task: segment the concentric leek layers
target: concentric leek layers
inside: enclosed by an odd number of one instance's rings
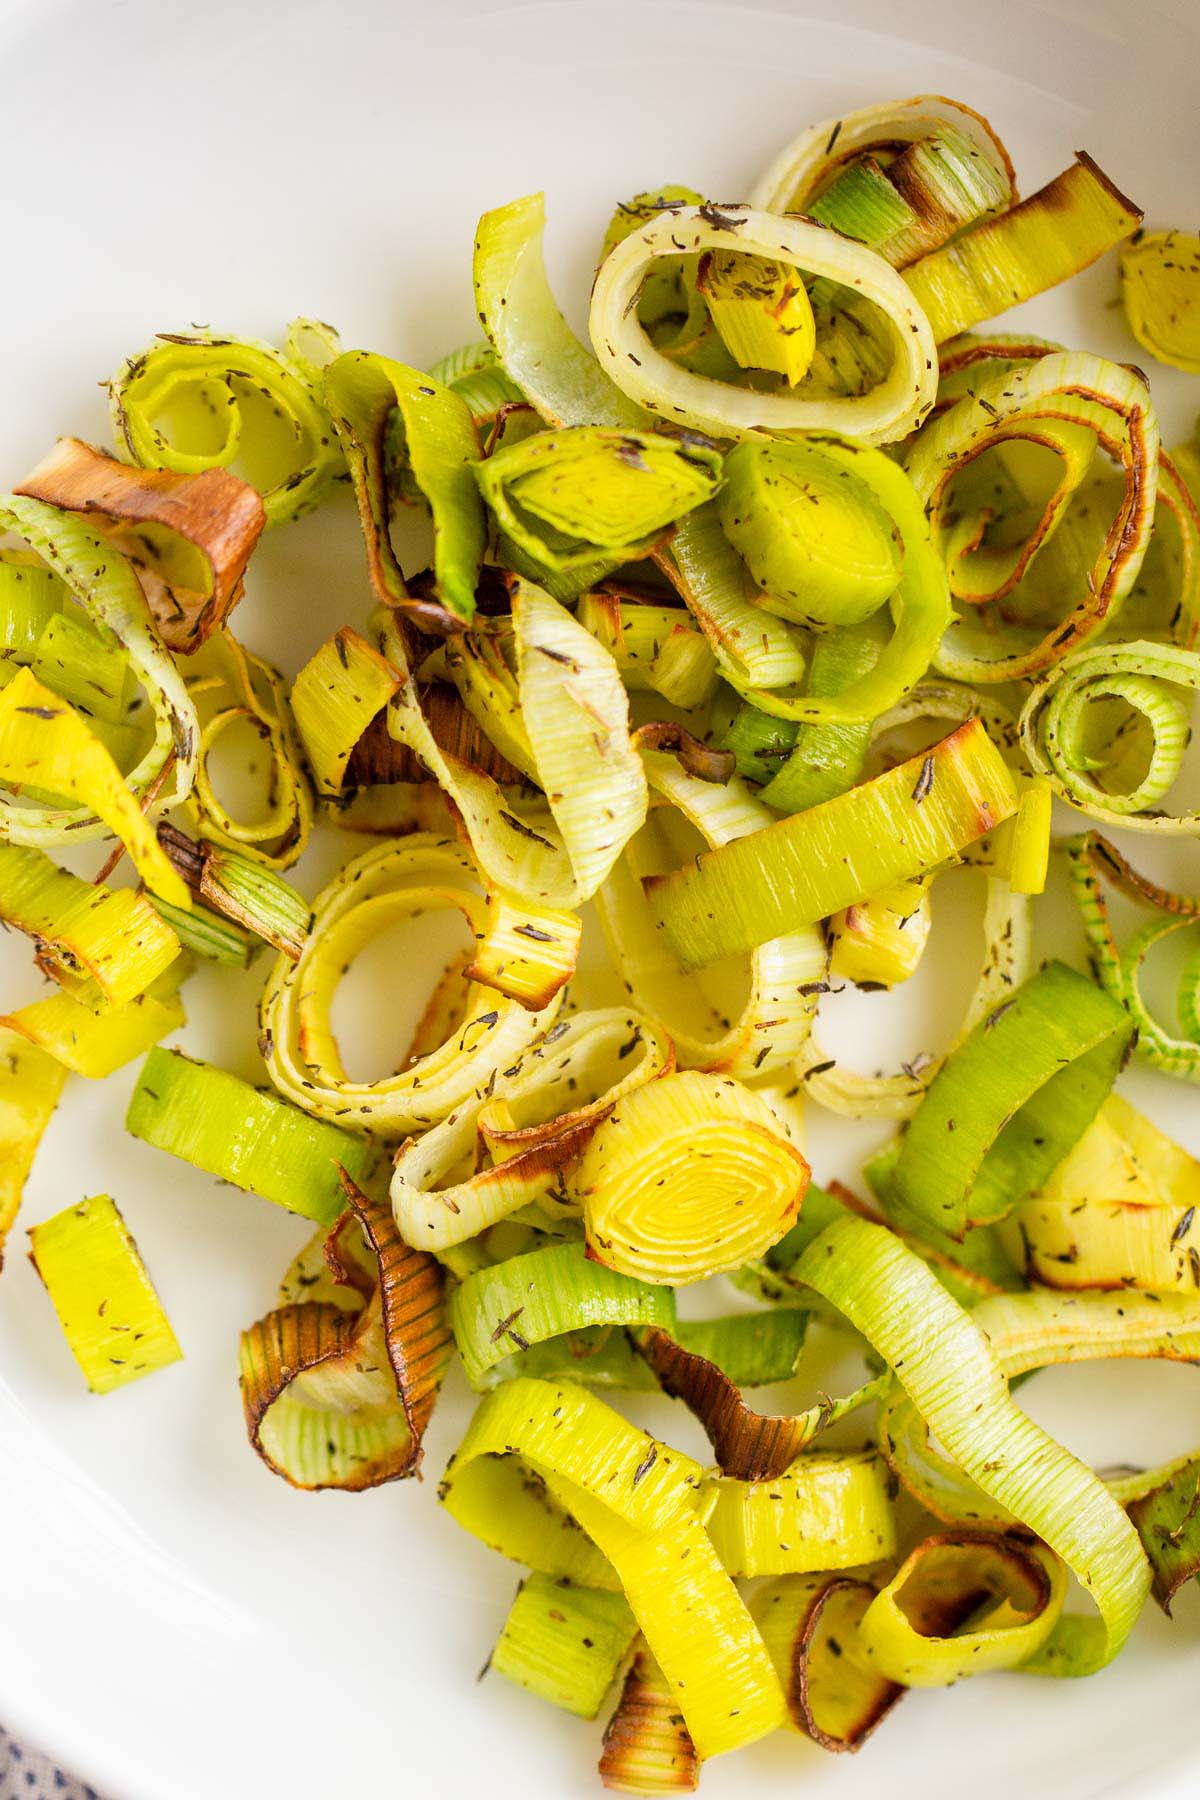
[[[540,909],[519,914],[502,905],[488,912],[470,858],[453,842],[430,833],[416,833],[369,850],[346,866],[317,899],[298,959],[280,956],[266,983],[260,1006],[264,1058],[277,1089],[315,1117],[343,1121],[352,1128],[397,1137],[438,1122],[527,1049],[552,1020],[556,994],[561,990],[563,938],[573,952],[576,922]],[[374,1081],[352,1079],[345,1070],[331,1023],[332,1002],[345,969],[367,945],[398,922],[449,908],[462,912],[478,943],[474,966],[496,985],[471,982],[464,1013],[444,1042],[404,1070]],[[527,998],[541,974],[545,989],[543,1010],[530,1012]],[[516,985],[522,990],[522,1001],[505,997]],[[503,943],[489,937],[493,922]],[[527,934],[515,935],[523,917]]]
[[[54,1305],[67,1341],[92,1392],[105,1393],[180,1359],[183,1355],[129,1230],[110,1196],[99,1195],[72,1206],[30,1230],[31,1257]]]
[[[805,1252],[794,1272],[840,1310],[886,1360],[927,1427],[967,1476],[1013,1517],[1038,1535],[1080,1579],[1101,1617],[1064,1616],[1028,1665],[1042,1672],[1082,1675],[1111,1660],[1130,1632],[1149,1590],[1151,1576],[1135,1530],[1098,1478],[1026,1416],[1010,1398],[1007,1383],[984,1334],[918,1258],[883,1227],[849,1217],[829,1227]]]
[[[636,403],[673,421],[721,437],[747,437],[763,431],[777,436],[807,430],[838,430],[868,443],[888,442],[906,436],[926,415],[936,394],[936,354],[928,322],[902,278],[870,250],[809,221],[782,217],[743,206],[717,207],[707,205],[670,207],[611,250],[596,278],[591,302],[590,335],[599,360],[614,383]],[[645,276],[659,260],[721,250],[762,259],[851,288],[878,310],[879,328],[892,350],[891,368],[876,387],[860,397],[816,399],[800,393],[761,393],[695,373],[671,361],[652,342],[636,314],[636,299]]]
[[[831,915],[899,881],[921,876],[992,829],[1016,809],[1016,796],[1010,774],[979,720],[971,720],[933,747],[849,792],[698,857],[693,864],[646,884],[651,906],[672,950],[686,969],[700,967]]]
[[[1200,373],[1200,238],[1177,231],[1138,233],[1121,254],[1122,301],[1129,327],[1138,342],[1160,361],[1193,373]]]
[[[606,1789],[642,1795],[694,1792],[700,1781],[701,1763],[668,1681],[644,1642],[638,1641],[619,1701],[606,1727],[597,1771]]]
[[[761,1254],[785,1232],[799,1207],[808,1178],[808,1164],[784,1135],[767,1101],[731,1079],[692,1071],[670,1076],[628,1094],[595,1132],[575,1178],[591,1254],[608,1267],[648,1282],[682,1284],[737,1267]]]
[[[458,1522],[502,1551],[549,1573],[564,1573],[598,1586],[620,1585],[703,1758],[754,1740],[783,1721],[783,1695],[764,1645],[730,1578],[720,1565],[697,1512],[700,1469],[695,1463],[637,1429],[580,1389],[518,1378],[484,1398],[442,1481],[441,1499]],[[572,1516],[593,1541],[591,1545],[569,1525]]]
[[[162,469],[131,468],[75,438],[66,437],[42,460],[16,491],[71,513],[82,514],[131,560],[165,646],[177,655],[189,654],[222,625],[243,594],[245,568],[265,522],[263,502],[254,488],[225,469],[211,468],[195,474]]]
[[[146,1059],[125,1118],[130,1134],[199,1168],[323,1224],[332,1224],[344,1206],[339,1167],[357,1177],[370,1163],[373,1154],[365,1141],[302,1113],[277,1096],[255,1088],[226,1071],[192,1060],[178,1051],[157,1049]]]

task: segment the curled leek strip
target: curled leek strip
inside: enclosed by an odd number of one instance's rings
[[[181,1359],[183,1354],[134,1241],[116,1204],[104,1193],[67,1208],[30,1230],[30,1254],[56,1311],[66,1339],[91,1391],[104,1394]]]
[[[1200,237],[1176,231],[1137,233],[1121,254],[1121,293],[1126,319],[1136,340],[1160,361],[1192,373],[1200,373]]]
[[[617,431],[599,426],[578,426],[537,434],[500,449],[476,466],[479,487],[498,524],[500,560],[544,586],[557,599],[570,601],[621,566],[647,554],[681,516],[712,498],[721,476],[721,459],[717,450],[693,439],[678,441],[650,432]]]
[[[601,1121],[636,1087],[659,1078],[674,1066],[670,1041],[648,1020],[614,1007],[582,1013],[554,1025],[508,1071],[498,1074],[489,1094],[475,1096],[397,1154],[391,1191],[396,1220],[407,1243],[437,1252],[463,1243],[536,1200],[551,1213],[572,1217],[578,1206],[562,1181]],[[496,1146],[491,1165],[476,1169],[479,1141]]]
[[[730,1078],[686,1070],[635,1090],[598,1127],[572,1180],[581,1204],[590,1253],[608,1267],[646,1282],[684,1284],[737,1268],[759,1255],[784,1235],[799,1207],[810,1174],[804,1157],[781,1133],[780,1122],[765,1099]]]
[[[926,752],[825,803],[701,854],[694,863],[646,883],[652,909],[669,945],[685,969],[701,967],[822,919],[895,883],[922,875],[986,834],[1016,809],[1012,778],[979,720],[974,718]]]
[[[899,146],[918,145],[948,127],[967,138],[1015,198],[1015,175],[1006,149],[986,119],[972,108],[939,95],[921,95],[914,98],[866,108],[809,127],[781,150],[750,192],[751,204],[773,213],[803,213],[811,210],[812,203],[837,177],[867,157],[895,156]]]
[[[905,1691],[902,1686],[885,1678],[856,1652],[857,1635],[864,1613],[876,1595],[870,1582],[820,1573],[777,1577],[759,1586],[749,1601],[751,1611],[771,1655],[787,1698],[788,1726],[830,1751],[855,1751]]]
[[[278,870],[290,867],[306,849],[313,817],[313,794],[304,767],[286,686],[278,670],[245,648],[228,630],[215,634],[189,664],[188,692],[196,703],[200,726],[195,783],[182,808],[185,821],[199,836]],[[222,738],[248,730],[265,750],[268,766],[265,805],[239,818],[246,802],[241,799],[236,811],[225,803],[218,792],[211,762]]]
[[[662,873],[679,862],[671,847],[669,822],[685,821],[709,847],[726,843],[771,824],[772,816],[738,779],[719,786],[687,774],[675,757],[645,749],[643,759],[654,802],[648,820],[599,891],[597,904],[609,951],[629,998],[658,1021],[674,1042],[679,1065],[726,1072],[740,1079],[762,1078],[791,1064],[807,1041],[819,994],[826,989],[828,954],[822,933],[815,925],[766,941],[747,954],[749,982],[735,1017],[727,1017],[729,980],[684,974],[654,928],[640,878]]]
[[[1050,962],[981,1020],[936,1073],[906,1132],[892,1177],[900,1198],[912,1216],[959,1239],[968,1226],[998,1219],[1049,1177],[1095,1116],[1131,1047],[1132,1029],[1124,1010],[1099,988],[1062,963]]]
[[[488,914],[469,856],[451,841],[422,832],[369,850],[346,866],[315,901],[310,927],[297,961],[281,955],[269,976],[259,1010],[267,1069],[280,1092],[317,1118],[344,1120],[351,1128],[396,1138],[439,1122],[501,1068],[516,1059],[554,1019],[555,997],[538,1013],[473,981],[468,990],[465,1014],[445,1043],[401,1072],[374,1082],[350,1079],[342,1062],[330,1020],[332,1001],[343,972],[368,943],[399,921],[449,907],[461,911],[481,945],[487,934]],[[535,934],[526,953],[532,961],[540,955]]]
[[[132,673],[147,695],[155,724],[152,744],[119,782],[136,804],[152,797],[165,808],[186,796],[193,782],[198,731],[195,712],[175,663],[161,643],[151,623],[144,598],[131,565],[91,527],[38,500],[14,496],[0,504],[0,526],[13,533],[54,572],[93,624],[112,633],[126,652]],[[41,847],[96,838],[115,828],[88,798],[84,804],[18,806],[7,796],[0,801],[0,839]],[[83,800],[64,770],[59,771],[64,787],[26,775],[35,786]],[[12,699],[14,683],[4,690],[8,704],[23,704]],[[20,782],[20,773],[0,778]],[[176,904],[187,904],[169,893]]]
[[[475,612],[475,590],[485,546],[485,518],[473,471],[481,455],[478,432],[468,407],[460,397],[424,373],[373,353],[355,350],[337,358],[325,373],[325,391],[353,479],[367,552],[368,571],[378,601],[439,632],[461,629]],[[431,511],[434,535],[432,600],[409,593],[390,538],[390,516],[395,503],[411,498],[413,486]]]
[[[675,586],[707,639],[723,676],[742,693],[785,688],[802,680],[806,656],[794,630],[783,620],[767,612],[749,595],[746,568],[724,533],[715,503],[698,509],[679,522],[670,545],[656,556],[660,566]]]
[[[1200,653],[1175,646],[1142,641],[1081,649],[1054,668],[1030,691],[1021,713],[1020,730],[1026,756],[1033,772],[1048,777],[1056,795],[1094,819],[1128,829],[1164,835],[1195,835],[1200,829],[1200,813],[1165,814],[1156,808],[1179,772],[1190,735],[1188,716],[1178,691],[1200,688]],[[1150,751],[1140,775],[1123,789],[1105,786],[1093,772],[1110,764],[1114,733],[1097,743],[1088,735],[1089,712],[1105,700],[1116,702],[1143,722],[1150,739]]]
[[[1046,1286],[1067,1290],[1126,1287],[1153,1293],[1193,1293],[1200,1284],[1200,1165],[1119,1095],[1113,1093],[1076,1146],[1038,1193],[1023,1202],[1017,1215],[1032,1277]]]
[[[240,1335],[239,1365],[243,1407],[251,1443],[268,1467],[298,1488],[359,1490],[418,1472],[423,1438],[453,1346],[442,1302],[443,1274],[436,1261],[402,1243],[386,1203],[371,1199],[343,1173],[342,1188],[369,1247],[370,1271],[359,1294],[344,1286],[337,1296],[350,1306],[309,1298],[277,1308]],[[339,1260],[338,1226],[327,1241],[333,1263]]]
[[[991,1504],[1035,1532],[1083,1583],[1101,1617],[1064,1616],[1027,1666],[1042,1672],[1083,1675],[1111,1661],[1127,1637],[1149,1593],[1150,1573],[1135,1530],[1098,1478],[1023,1413],[1010,1398],[1004,1370],[982,1327],[953,1300],[922,1260],[883,1227],[850,1216],[827,1228],[802,1256],[794,1273],[844,1313],[895,1371],[896,1381],[927,1428]],[[1012,1306],[1008,1298],[983,1305]]]
[[[30,1172],[40,1141],[57,1105],[68,1072],[63,1064],[42,1048],[28,1042],[9,1028],[0,1029],[0,1267],[7,1235],[17,1217],[25,1182]]]
[[[899,884],[835,916],[830,925],[831,939],[830,972],[835,979],[840,977],[864,988],[890,988],[911,977],[924,954],[933,922],[929,898],[930,877]]]
[[[294,354],[300,339],[295,328],[311,323],[297,320],[291,330],[291,351],[282,351],[256,340],[241,340],[205,332],[186,335],[160,334],[148,349],[128,359],[111,379],[109,389],[114,431],[120,454],[141,466],[184,474],[235,467],[262,495],[268,526],[294,519],[321,503],[345,465],[320,390],[320,373],[309,358]]]
[[[595,351],[610,379],[638,405],[678,423],[721,437],[743,437],[765,432],[778,435],[810,430],[842,431],[867,443],[891,442],[908,434],[926,415],[936,395],[936,352],[929,324],[901,277],[871,251],[813,223],[741,207],[702,206],[671,207],[612,249],[601,268],[593,289],[589,329]],[[891,370],[874,389],[859,397],[815,399],[800,394],[762,393],[703,376],[675,364],[653,344],[637,316],[636,300],[646,275],[658,261],[713,250],[758,257],[852,288],[858,297],[874,304],[893,350]]]
[[[1137,373],[1087,353],[1062,351],[993,377],[925,427],[906,459],[908,473],[930,520],[934,544],[949,565],[952,591],[970,607],[999,602],[1016,591],[1061,522],[1073,494],[1088,474],[1097,444],[1120,465],[1124,479],[1116,512],[1088,566],[1078,572],[1079,589],[1066,612],[1047,629],[1025,628],[998,636],[961,615],[946,635],[934,663],[942,674],[980,684],[1041,674],[1097,634],[1116,613],[1136,580],[1154,526],[1159,428],[1148,388]],[[1023,542],[1015,548],[996,548],[986,541],[987,508],[960,510],[961,481],[983,454],[1031,438],[1053,451],[1063,461],[1063,478]]]
[[[630,1425],[586,1391],[522,1378],[485,1396],[444,1476],[439,1496],[457,1522],[487,1542],[533,1567],[602,1587],[620,1587],[670,1687],[700,1756],[714,1755],[752,1741],[783,1721],[783,1695],[763,1642],[699,1520],[699,1465]],[[537,1492],[530,1475],[541,1478],[550,1494]],[[547,1532],[547,1512],[564,1527]]]

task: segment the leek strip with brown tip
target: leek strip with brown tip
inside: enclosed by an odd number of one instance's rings
[[[609,1790],[645,1795],[695,1792],[699,1783],[701,1762],[670,1686],[643,1639],[639,1641],[617,1705],[606,1726],[598,1768],[602,1785]]]
[[[298,959],[312,917],[309,903],[281,877],[263,863],[207,840],[196,842],[165,821],[158,825],[157,837],[173,866],[186,882],[193,897],[240,931],[252,933],[294,960]]]
[[[784,1688],[788,1710],[787,1725],[831,1752],[855,1752],[905,1691],[902,1686],[878,1673],[857,1651],[857,1632],[876,1591],[869,1582],[822,1573],[776,1577],[758,1587],[749,1603]]]

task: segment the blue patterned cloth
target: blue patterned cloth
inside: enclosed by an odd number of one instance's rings
[[[38,1752],[23,1747],[16,1742],[0,1726],[0,1800],[101,1800],[93,1789],[58,1770],[51,1761]]]

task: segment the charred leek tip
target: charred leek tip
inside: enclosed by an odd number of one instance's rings
[[[742,206],[719,207],[704,205],[666,211],[612,249],[594,284],[589,326],[595,352],[612,381],[634,402],[675,422],[721,437],[748,437],[764,432],[779,436],[806,430],[841,430],[871,444],[903,438],[926,415],[936,394],[936,356],[928,322],[902,279],[874,252],[810,221],[781,217]],[[876,309],[880,335],[891,350],[890,368],[873,389],[858,397],[817,399],[802,393],[762,393],[693,372],[668,358],[650,339],[637,315],[637,299],[646,275],[660,259],[726,251],[747,259],[763,259],[800,277],[814,275],[851,288]]]
[[[181,955],[135,999],[99,1012],[65,992],[31,1003],[0,1017],[0,1023],[61,1063],[67,1069],[89,1079],[103,1079],[147,1051],[163,1037],[186,1023],[178,989],[189,971],[189,960]]]
[[[768,1648],[787,1697],[788,1725],[831,1752],[854,1752],[906,1690],[884,1676],[858,1652],[858,1637],[864,1614],[875,1598],[875,1589],[869,1582],[824,1574],[780,1576],[760,1586],[750,1600],[751,1611]]]
[[[478,485],[499,526],[505,562],[541,584],[558,599],[570,600],[625,563],[645,555],[679,517],[711,498],[720,480],[721,458],[716,448],[696,439],[676,440],[649,432],[621,432],[597,426],[578,426],[555,432],[542,432],[498,451],[475,466]]]
[[[30,1230],[30,1254],[55,1308],[70,1348],[92,1392],[107,1393],[182,1358],[181,1350],[132,1237],[116,1205],[108,1195],[99,1195],[72,1206]]]
[[[713,251],[701,258],[697,284],[721,339],[739,367],[781,374],[789,387],[795,387],[809,370],[815,346],[816,331],[812,307],[801,277],[785,263],[732,251]]]
[[[1139,343],[1161,362],[1192,373],[1200,373],[1200,237],[1177,231],[1137,233],[1121,254],[1121,294],[1128,326]]]
[[[485,546],[485,519],[473,472],[480,455],[479,435],[469,409],[460,396],[422,372],[365,350],[340,355],[325,372],[324,389],[353,479],[367,551],[368,571],[378,600],[440,631],[461,629],[475,612],[475,590]],[[429,601],[410,595],[391,543],[389,519],[394,500],[406,498],[402,476],[406,473],[431,512],[434,532],[434,599]]]
[[[901,881],[921,877],[1011,816],[1017,803],[1012,776],[978,719],[969,721],[938,744],[846,794],[699,856],[693,864],[645,884],[652,912],[683,968],[698,968],[835,913]]]
[[[321,342],[327,355],[337,334],[313,321],[297,321],[290,331],[288,352],[255,340],[240,340],[208,333],[160,334],[150,347],[127,360],[108,383],[114,431],[120,454],[145,468],[170,470],[182,476],[227,469],[235,463],[261,495],[269,526],[298,517],[320,503],[343,468],[341,453],[318,388],[319,374],[309,353]]]
[[[148,1056],[129,1104],[125,1125],[130,1134],[207,1172],[322,1224],[332,1224],[344,1206],[338,1166],[358,1176],[374,1157],[369,1145],[328,1123],[312,1119],[272,1093],[255,1088],[231,1074],[171,1050],[156,1049]]]
[[[606,1727],[599,1765],[600,1780],[606,1789],[638,1795],[693,1793],[699,1785],[701,1761],[669,1683],[644,1642],[638,1643],[619,1701]]]
[[[0,1263],[2,1267],[5,1239],[16,1218],[24,1189],[39,1143],[58,1103],[67,1072],[63,1064],[41,1048],[27,1042],[14,1031],[0,1029]]]
[[[893,1177],[901,1199],[917,1219],[960,1238],[967,1226],[1000,1218],[1019,1200],[1044,1182],[1094,1118],[1129,1050],[1133,1030],[1123,1009],[1099,988],[1062,963],[1051,962],[991,1012],[976,1027],[935,1076],[904,1137]]]
[[[595,1718],[638,1629],[624,1596],[535,1573],[522,1582],[491,1656],[489,1667],[530,1692],[581,1718]]]
[[[575,1178],[591,1254],[611,1269],[647,1282],[685,1284],[735,1267],[761,1254],[783,1234],[799,1207],[808,1178],[808,1163],[782,1135],[778,1120],[762,1097],[728,1078],[689,1072],[667,1077],[626,1096],[594,1135]]]
[[[191,905],[188,890],[165,857],[150,826],[110,754],[75,708],[37,681],[30,671],[23,668],[0,693],[0,780],[19,791],[24,784],[68,797],[97,815],[124,844],[139,874],[152,891],[185,911]]]
[[[764,593],[760,603],[790,620],[819,629],[857,623],[878,609],[896,589],[900,578],[902,551],[896,526],[872,488],[841,462],[824,455],[819,443],[744,444],[736,446],[726,459],[724,483],[718,502],[722,525]]]

